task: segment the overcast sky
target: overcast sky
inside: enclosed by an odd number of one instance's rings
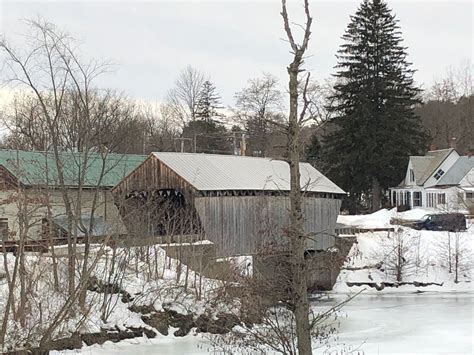
[[[134,1],[122,2],[100,1],[57,1],[53,2],[0,0],[0,31],[12,40],[25,29],[20,20],[39,16],[53,22],[82,42],[81,51],[85,57],[111,60],[116,64],[114,72],[101,78],[100,85],[120,90],[137,99],[162,101],[180,70],[188,64],[208,74],[220,92],[225,105],[233,104],[233,94],[246,85],[247,79],[259,76],[263,72],[272,72],[286,84],[286,66],[290,59],[287,44],[280,39],[284,37],[279,0],[269,1]],[[435,77],[443,76],[448,66],[457,66],[463,61],[473,59],[473,1],[431,1],[412,0],[408,1],[388,1],[398,19],[413,67],[418,70],[415,77],[419,84],[430,84]],[[341,42],[340,38],[346,28],[350,15],[354,13],[359,5],[358,1],[334,1],[311,1],[311,11],[314,18],[313,33],[309,50],[312,57],[307,60],[307,68],[313,72],[313,76],[321,80],[333,73],[336,62],[335,54]],[[302,6],[297,0],[290,5],[290,15],[295,19],[301,19]]]

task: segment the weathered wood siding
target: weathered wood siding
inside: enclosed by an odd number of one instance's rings
[[[166,189],[173,189],[180,192],[185,196],[187,200],[191,201],[195,191],[194,187],[155,157],[156,156],[151,155],[138,167],[115,187],[112,190],[115,196],[126,194],[133,191],[148,191]]]
[[[195,197],[195,205],[207,238],[216,244],[219,256],[244,255],[258,253],[273,247],[274,243],[280,245],[285,242],[285,237],[282,236],[284,227],[289,223],[289,210],[290,204],[289,197],[283,196],[224,196],[219,197]],[[308,240],[307,249],[316,250],[324,250],[334,245],[334,232],[337,218],[342,200],[313,197],[304,197],[304,206],[303,210],[305,221],[305,233],[311,233],[312,240]]]

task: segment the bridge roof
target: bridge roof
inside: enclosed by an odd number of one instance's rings
[[[251,190],[290,191],[290,167],[286,161],[267,158],[227,155],[192,153],[156,152],[153,155],[198,190],[203,191],[234,190]],[[345,194],[344,191],[308,163],[300,163],[300,171],[301,177],[300,181],[301,189],[305,191]]]

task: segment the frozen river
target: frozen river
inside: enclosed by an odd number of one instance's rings
[[[345,306],[344,311],[348,317],[341,319],[341,326],[339,330],[339,340],[344,343],[353,346],[361,345],[361,349],[367,354],[406,354],[419,353],[436,354],[440,353],[461,354],[473,354],[474,330],[474,293],[464,294],[433,294],[385,295],[374,296],[360,295]]]
[[[474,324],[474,293],[444,294],[403,294],[391,295],[387,294],[374,296],[366,295],[360,295],[345,306],[344,311],[348,317],[341,317],[341,326],[339,330],[339,342],[355,347],[360,346],[360,350],[367,354],[411,354],[415,353],[436,354],[473,354]],[[208,345],[199,337],[190,335],[184,338],[162,338],[150,340],[130,340],[130,343],[108,344],[101,347],[91,347],[83,349],[84,354],[209,354]],[[335,300],[329,300],[319,303],[325,305]]]

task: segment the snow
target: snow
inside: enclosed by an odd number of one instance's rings
[[[369,283],[396,282],[396,278],[388,269],[387,265],[390,261],[398,239],[402,241],[406,250],[405,256],[410,264],[406,268],[406,273],[401,281],[408,282],[441,283],[442,287],[438,286],[416,287],[412,285],[405,285],[394,288],[388,288],[378,291],[374,288],[370,288],[365,292],[374,293],[396,293],[419,290],[424,291],[469,291],[473,290],[472,278],[474,265],[473,259],[474,253],[474,226],[472,221],[468,221],[468,230],[463,232],[455,233],[444,231],[419,231],[406,227],[390,225],[390,219],[394,217],[405,219],[417,219],[433,211],[425,209],[416,209],[401,213],[397,213],[395,209],[389,210],[384,209],[369,215],[340,216],[339,220],[359,226],[375,228],[390,226],[395,227],[396,232],[372,232],[356,234],[357,242],[352,248],[339,276],[333,291],[341,293],[350,293],[358,291],[367,286],[348,286],[347,283]],[[448,242],[450,240],[452,250],[457,239],[462,249],[462,262],[458,283],[454,283],[454,271],[449,272],[447,252]],[[381,268],[374,267],[380,262],[384,263]]]
[[[315,310],[328,307],[349,294],[365,289],[363,293],[348,303],[342,310],[348,316],[339,318],[340,325],[336,349],[359,348],[366,354],[417,353],[447,353],[468,354],[473,353],[473,308],[474,292],[472,280],[474,227],[470,221],[468,231],[459,233],[418,231],[405,227],[396,227],[397,232],[373,232],[358,234],[357,239],[329,297],[312,303]],[[180,313],[194,312],[199,315],[206,307],[206,297],[198,302],[193,289],[194,271],[189,272],[189,293],[176,288],[177,260],[167,260],[162,249],[156,246],[150,249],[149,260],[157,260],[156,269],[159,275],[155,274],[145,262],[139,249],[133,250],[117,249],[118,265],[122,265],[120,283],[121,287],[134,296],[134,303],[138,305],[152,305],[157,309],[168,306]],[[192,333],[182,338],[174,337],[171,330],[169,337],[158,334],[155,339],[137,338],[114,343],[85,347],[79,352],[87,354],[209,354],[210,343],[203,335]],[[94,332],[104,327],[145,326],[139,314],[130,311],[127,304],[120,301],[120,295],[113,295],[113,308],[107,322],[100,321],[100,294],[88,291],[86,303],[93,305],[89,316],[80,331]],[[410,262],[416,260],[402,280],[408,282],[437,282],[443,286],[416,287],[412,285],[404,285],[397,287],[386,287],[381,291],[365,286],[351,286],[346,283],[374,283],[379,284],[396,281],[393,275],[386,266],[388,262],[387,250],[398,236],[406,239]],[[339,222],[359,227],[372,228],[389,227],[391,218],[417,219],[432,211],[423,208],[402,213],[391,210],[382,210],[370,215],[358,216],[340,216]],[[454,274],[448,270],[445,254],[445,241],[454,236],[462,239],[469,266],[460,272],[458,284],[454,282]],[[48,257],[39,258],[36,253],[28,253],[27,259],[31,265],[36,265],[38,287],[44,291],[52,275]],[[62,294],[50,292],[38,293],[38,301],[43,302],[45,317],[52,314],[62,302]],[[100,250],[99,246],[93,246],[93,255],[102,255],[93,274],[103,279],[110,262],[111,249]],[[242,266],[241,270],[251,273],[251,260],[247,257],[237,257],[224,260],[238,266]],[[57,332],[66,333],[74,330],[78,321],[73,319]],[[204,295],[215,287],[216,281],[203,278]],[[4,305],[6,287],[4,282],[0,287],[0,312]],[[183,285],[186,267],[183,267],[180,285]],[[13,264],[13,255],[8,255],[7,264]],[[3,271],[3,261],[0,255],[0,275]],[[60,352],[75,353],[80,351]]]
[[[340,349],[349,346],[353,348],[359,347],[366,354],[415,354],[419,353],[432,354],[472,354],[474,349],[473,338],[473,305],[474,295],[470,293],[442,294],[425,294],[415,295],[405,294],[374,296],[361,294],[346,305],[343,309],[348,318],[342,317],[339,332],[339,342],[343,344],[335,347]]]
[[[391,218],[396,218],[410,220],[415,220],[420,219],[427,214],[437,213],[441,213],[445,211],[429,208],[416,208],[403,212],[397,212],[396,208],[391,209],[382,209],[371,214],[363,215],[339,215],[337,221],[337,222],[348,226],[371,229],[372,228],[383,228],[394,227],[390,223]]]
[[[367,354],[472,354],[474,349],[473,338],[473,293],[435,294],[406,294],[374,296],[361,294],[346,305],[340,318],[339,338],[331,353],[350,347],[357,348]],[[200,335],[189,335],[183,338],[163,337],[156,339],[141,338],[124,341],[116,344],[108,342],[101,346],[97,345],[82,348],[81,353],[99,355],[126,354],[207,354],[212,353],[209,342]],[[340,296],[331,299],[313,302],[313,309],[320,310],[341,300]],[[324,354],[323,349],[314,351],[315,354]],[[73,350],[61,354],[73,354]]]

